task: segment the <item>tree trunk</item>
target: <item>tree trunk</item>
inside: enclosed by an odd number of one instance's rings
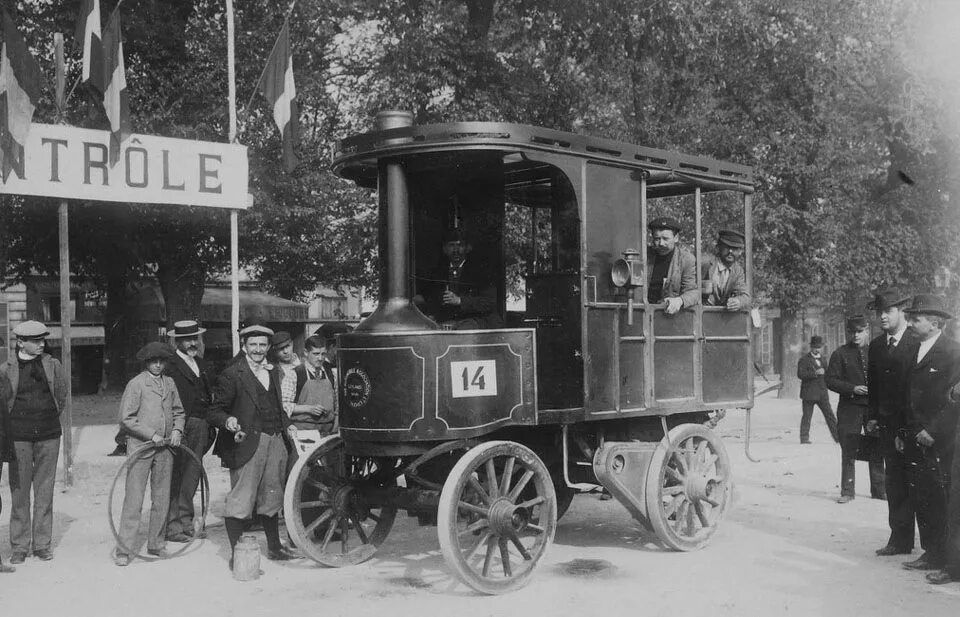
[[[204,291],[206,273],[196,256],[183,249],[173,254],[167,251],[158,264],[156,275],[163,297],[166,313],[166,324],[168,329],[172,329],[174,322],[189,319],[201,321],[201,304]]]
[[[803,327],[802,320],[795,310],[781,307],[781,316],[782,332],[780,353],[781,357],[781,381],[782,385],[779,392],[779,399],[795,399],[799,398],[800,382],[796,375],[796,366],[803,352]]]

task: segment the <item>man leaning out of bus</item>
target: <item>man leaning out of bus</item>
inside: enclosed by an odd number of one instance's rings
[[[648,274],[648,302],[653,303],[666,303],[664,313],[672,315],[684,308],[696,305],[700,300],[700,292],[697,287],[696,272],[696,260],[693,254],[678,244],[681,230],[680,224],[672,217],[659,217],[649,223],[648,228],[652,236],[648,252],[647,266]]]

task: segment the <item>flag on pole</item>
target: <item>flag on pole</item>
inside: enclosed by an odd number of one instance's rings
[[[115,165],[120,157],[121,144],[130,136],[130,117],[124,64],[119,10],[115,9],[109,19],[103,34],[104,83],[103,102],[106,115],[110,123],[111,138],[109,151],[110,165]]]
[[[18,169],[18,175],[23,176],[24,147],[34,111],[40,100],[42,75],[39,65],[30,53],[13,20],[5,9],[2,13],[3,44],[0,53],[0,155],[3,181],[7,179],[11,170]]]
[[[104,67],[101,30],[101,17],[99,0],[83,0],[77,23],[76,35],[75,39],[82,48],[83,52],[82,74],[81,83],[95,89],[98,93],[102,93],[104,88]]]
[[[294,150],[298,132],[298,113],[291,52],[290,52],[288,23],[285,21],[278,38],[268,59],[261,81],[261,90],[264,96],[272,106],[274,119],[282,137],[284,168],[291,173],[298,163]]]

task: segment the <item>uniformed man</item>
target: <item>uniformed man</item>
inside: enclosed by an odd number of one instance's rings
[[[648,289],[648,302],[656,304],[665,303],[664,313],[672,315],[684,308],[696,305],[700,300],[700,294],[697,288],[696,273],[696,260],[693,254],[678,244],[680,237],[681,226],[675,219],[668,217],[659,217],[648,223],[648,229],[651,234],[651,241],[647,253]]]

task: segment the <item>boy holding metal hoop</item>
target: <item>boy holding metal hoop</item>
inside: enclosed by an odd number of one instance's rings
[[[162,446],[168,444],[175,448],[179,446],[184,430],[185,412],[172,377],[162,374],[173,353],[169,346],[158,342],[150,342],[138,351],[137,359],[144,363],[145,369],[127,383],[120,405],[120,422],[126,434],[128,457],[136,457],[127,473],[118,544],[114,553],[114,563],[119,566],[127,566],[133,558],[140,525],[141,510],[148,479],[151,487],[152,501],[147,538],[147,554],[159,557],[164,554],[164,534],[168,512],[173,456],[171,449]],[[154,447],[140,450],[148,442]]]

